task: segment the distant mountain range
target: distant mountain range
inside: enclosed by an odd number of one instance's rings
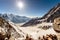
[[[14,23],[23,23],[28,21],[32,18],[24,17],[26,16],[22,16],[11,14],[0,14],[0,17],[4,18],[5,20],[10,21]]]
[[[58,17],[60,17],[60,3],[57,3],[59,4],[55,6],[51,9],[50,10],[49,12],[44,15],[44,16],[40,18],[36,18],[32,19],[23,25],[22,24],[23,28],[25,26],[30,26],[38,24],[44,22],[49,22],[53,23],[54,19]]]

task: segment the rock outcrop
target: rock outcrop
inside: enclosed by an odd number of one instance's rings
[[[60,33],[60,17],[54,19],[53,27],[56,32]]]
[[[1,17],[0,18],[0,39],[3,40],[7,39],[8,40],[12,38],[12,37],[17,38],[21,36],[16,32],[16,31],[6,20]]]

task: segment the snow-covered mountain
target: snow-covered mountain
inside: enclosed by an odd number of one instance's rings
[[[52,7],[54,8],[50,9],[51,10],[47,12],[44,16],[40,18],[36,18],[32,19],[23,25],[21,26],[29,26],[38,24],[44,22],[49,22],[53,23],[54,19],[58,17],[60,17],[60,3],[57,4],[59,5]]]
[[[30,18],[23,16],[16,15],[12,14],[0,14],[0,18],[1,17],[7,20],[8,21],[12,21],[14,23],[22,23],[26,22],[30,20]]]

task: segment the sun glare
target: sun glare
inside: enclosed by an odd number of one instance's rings
[[[24,8],[24,3],[22,2],[17,2],[17,6],[21,9]]]

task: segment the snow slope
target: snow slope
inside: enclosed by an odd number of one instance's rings
[[[34,26],[35,27],[21,27],[14,24],[10,22],[10,25],[14,26],[12,27],[18,32],[16,33],[20,33],[19,34],[24,36],[24,40],[27,34],[34,39],[37,40],[39,36],[42,37],[44,35],[49,34],[56,34],[56,32],[52,29],[54,28],[52,28],[45,30],[39,28]],[[52,32],[53,32],[54,33],[52,33]],[[21,39],[21,38],[20,37],[20,39]]]

